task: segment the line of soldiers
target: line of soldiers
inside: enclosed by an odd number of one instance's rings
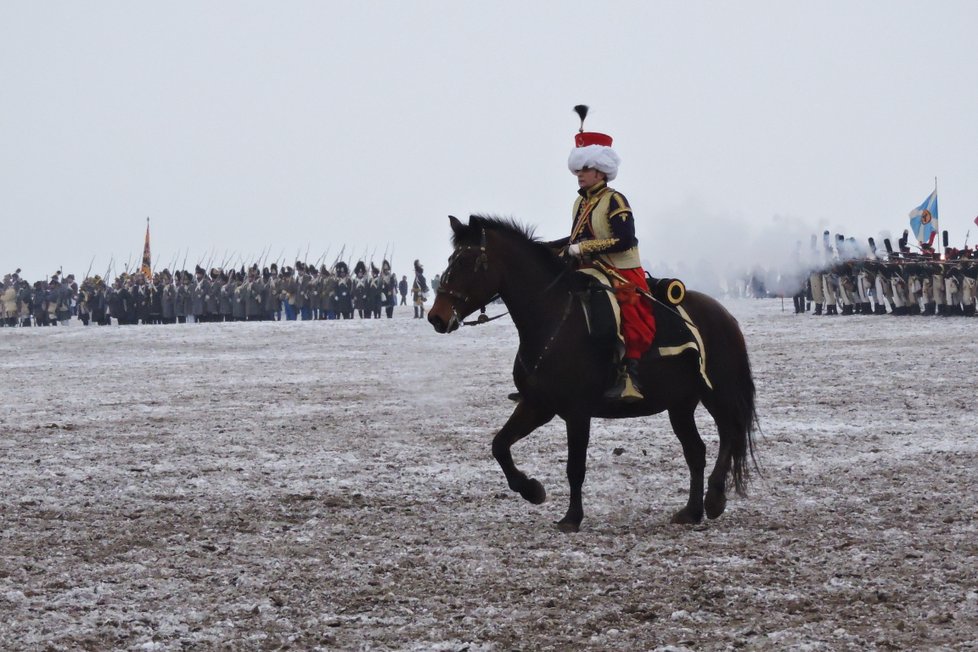
[[[925,244],[920,253],[910,253],[906,231],[899,242],[899,251],[893,251],[889,241],[885,240],[887,253],[877,252],[874,240],[869,238],[870,250],[866,252],[839,237],[837,249],[840,260],[829,262],[813,270],[794,297],[795,313],[803,313],[814,303],[813,315],[838,315],[869,314],[975,316],[978,279],[978,251],[945,247],[943,258]],[[831,251],[826,245],[827,258]]]
[[[338,261],[329,269],[297,261],[294,267],[273,265],[260,269],[257,264],[237,270],[205,269],[197,264],[195,272],[162,270],[148,279],[140,272],[121,274],[110,283],[96,275],[77,283],[73,274],[56,273],[48,280],[31,283],[19,277],[21,269],[5,276],[0,284],[0,322],[5,326],[55,325],[76,316],[83,324],[108,325],[114,320],[120,324],[166,324],[190,322],[337,319],[392,317],[399,296],[401,305],[407,303],[408,283],[404,275],[399,282],[388,261],[384,259],[381,268],[358,261],[351,276],[347,262]],[[423,292],[419,292],[416,274],[414,300],[416,313],[426,299],[427,288],[422,277]]]

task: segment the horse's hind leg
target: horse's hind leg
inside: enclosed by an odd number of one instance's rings
[[[511,449],[512,445],[552,419],[555,412],[532,407],[522,400],[517,406],[507,422],[495,436],[492,443],[492,453],[505,475],[510,488],[532,503],[537,504],[543,503],[546,498],[546,491],[540,482],[528,476],[517,468],[512,458]]]
[[[732,456],[731,441],[734,436],[732,431],[736,426],[722,419],[716,419],[719,438],[719,447],[717,459],[708,481],[705,504],[706,515],[710,519],[715,519],[724,513],[726,505],[726,479],[730,471],[732,463]]]
[[[699,434],[695,423],[694,414],[698,401],[693,401],[669,409],[670,422],[682,446],[684,455],[690,474],[690,483],[688,500],[686,506],[674,514],[671,523],[687,524],[701,522],[704,512],[704,504],[703,500],[705,460],[705,446]]]

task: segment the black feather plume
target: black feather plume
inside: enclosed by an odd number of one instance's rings
[[[580,131],[583,132],[584,124],[585,119],[588,113],[589,107],[586,105],[577,105],[572,109],[579,115],[581,122],[581,126]]]

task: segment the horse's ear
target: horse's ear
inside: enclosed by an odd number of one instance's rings
[[[454,233],[459,234],[464,230],[465,226],[455,216],[449,215],[450,224],[452,229]]]

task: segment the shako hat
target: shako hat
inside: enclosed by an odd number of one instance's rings
[[[571,150],[568,160],[568,168],[574,174],[585,168],[591,168],[596,169],[605,174],[609,182],[616,178],[621,159],[612,147],[613,141],[612,136],[598,132],[584,132],[584,121],[588,113],[589,107],[585,105],[576,105],[573,110],[580,116],[581,124],[579,131],[575,136],[575,148]]]
[[[356,263],[354,270],[354,274],[365,274],[367,270],[366,264],[361,260]]]

